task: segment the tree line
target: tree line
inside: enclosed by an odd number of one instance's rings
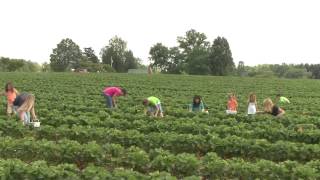
[[[181,36],[177,36],[177,46],[172,47],[168,47],[159,42],[152,46],[149,51],[149,61],[150,65],[153,69],[162,73],[175,74],[209,75],[222,76],[230,75],[237,76],[262,77],[297,78],[313,78],[320,79],[320,64],[303,64],[293,65],[295,64],[258,65],[253,67],[245,66],[243,61],[239,62],[238,66],[235,66],[229,44],[225,37],[216,37],[211,43],[205,34],[192,29]],[[19,71],[32,72],[41,71],[46,72],[50,71],[57,72],[63,72],[73,70],[78,70],[85,69],[90,72],[128,72],[129,69],[146,68],[141,62],[139,58],[134,56],[133,52],[127,47],[127,42],[118,36],[113,36],[101,50],[98,57],[95,52],[90,46],[82,49],[70,38],[62,39],[53,50],[50,56],[50,63],[45,63],[40,66],[39,64],[20,59],[0,58],[0,71]]]
[[[37,72],[41,71],[41,66],[37,63],[36,63],[22,59],[12,59],[5,57],[0,57],[0,72]]]
[[[160,70],[161,72],[166,73],[180,74],[183,73],[199,75],[216,75],[220,76],[231,75],[235,69],[235,65],[232,56],[231,50],[228,42],[226,38],[222,37],[218,37],[214,40],[212,45],[208,40],[206,35],[193,29],[187,31],[185,35],[177,37],[178,46],[174,47],[165,47],[162,43],[158,43],[151,47],[149,54],[150,54],[150,59],[152,66]]]
[[[109,40],[109,44],[102,48],[100,53],[101,57],[101,62],[91,47],[88,47],[81,50],[79,46],[69,38],[62,40],[53,51],[50,57],[50,67],[52,71],[59,72],[69,71],[72,69],[86,69],[90,72],[126,72],[130,69],[137,69],[140,65],[140,59],[135,57],[132,51],[127,48],[127,42],[123,40],[119,37],[116,36]]]

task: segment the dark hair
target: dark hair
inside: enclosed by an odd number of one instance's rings
[[[121,88],[122,93],[125,97],[127,94],[127,90],[123,88]]]
[[[149,103],[148,99],[144,99],[142,103],[143,105],[147,105]]]
[[[6,82],[5,89],[6,92],[13,91],[14,87],[12,83],[13,82],[8,82],[7,84]],[[11,89],[9,89],[9,86],[11,86]]]
[[[196,95],[193,97],[193,104],[200,104],[202,100],[201,97],[202,96]],[[196,102],[197,98],[199,101],[199,103]]]
[[[282,94],[277,94],[276,97],[280,97],[281,95]]]

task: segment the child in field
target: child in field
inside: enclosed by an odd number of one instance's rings
[[[290,103],[289,99],[283,96],[280,95],[282,94],[277,94],[276,99],[276,103],[283,106],[283,105],[287,104],[291,104]]]
[[[109,108],[117,108],[116,99],[116,97],[122,96],[126,96],[127,95],[127,91],[125,89],[118,87],[107,87],[103,90],[103,94],[106,99],[106,106]]]
[[[279,107],[273,104],[272,100],[270,98],[266,98],[268,99],[265,99],[263,103],[264,107],[264,112],[270,114],[274,116],[279,117],[283,116],[285,113],[285,111]]]
[[[226,113],[229,114],[237,114],[238,103],[237,102],[235,94],[229,94],[228,97],[227,108]]]
[[[149,97],[148,98],[143,100],[143,104],[145,107],[144,113],[147,115],[149,115],[153,117],[163,117],[163,111],[160,100],[156,97],[153,96]]]
[[[256,94],[254,93],[250,93],[248,101],[248,110],[247,114],[250,115],[255,115],[257,112],[258,108],[256,98]]]
[[[13,113],[13,103],[19,93],[14,87],[12,83],[10,82],[8,82],[5,86],[5,91],[1,93],[0,94],[1,95],[2,95],[6,96],[7,100],[7,107],[6,111],[8,116],[11,116]]]
[[[204,112],[208,113],[208,110],[206,108],[204,103],[203,102],[201,97],[197,95],[195,96],[194,96],[192,104],[189,105],[189,112]]]
[[[27,93],[21,93],[21,94],[17,96],[13,103],[14,108],[18,116],[24,125],[28,124],[31,122],[30,113],[32,118],[34,120],[38,119],[37,118],[35,112],[35,106],[34,108],[35,100],[35,96],[31,94]]]

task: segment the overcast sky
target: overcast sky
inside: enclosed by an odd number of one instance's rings
[[[205,33],[211,42],[218,36],[224,36],[228,40],[236,63],[240,60],[245,61],[245,64],[250,65],[269,63],[320,63],[320,3],[316,0],[180,0],[116,0],[112,1],[106,0],[0,0],[0,56],[15,58],[23,58],[41,63],[49,60],[50,53],[63,38],[70,38],[82,48],[87,47],[93,47],[98,56],[102,47],[107,45],[109,39],[116,34],[128,42],[128,48],[132,50],[135,56],[140,57],[146,64],[148,60],[150,47],[160,41],[167,46],[177,46],[176,37],[184,35],[186,31],[192,28]]]

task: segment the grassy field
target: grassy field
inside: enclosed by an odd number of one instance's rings
[[[152,76],[125,74],[60,74],[43,73],[35,74],[11,73],[0,73],[0,84],[4,86],[7,81],[12,81],[20,92],[32,92],[36,97],[36,111],[41,123],[41,128],[25,127],[14,118],[7,118],[5,114],[5,98],[1,97],[0,122],[0,176],[5,179],[170,179],[181,178],[192,179],[228,179],[232,178],[247,179],[261,178],[266,179],[320,179],[320,93],[320,81],[312,80],[262,79],[249,78],[196,76],[157,75]],[[286,114],[281,120],[268,115],[246,116],[248,94],[254,91],[257,95],[259,107],[262,108],[263,99],[268,97],[275,99],[276,94],[280,93],[289,98],[292,103],[285,106]],[[102,91],[104,87],[112,85],[121,86],[128,90],[129,96],[119,98],[119,108],[114,110],[106,109]],[[142,99],[149,96],[159,97],[165,112],[165,118],[161,119],[145,117],[143,113]],[[209,108],[209,115],[189,113],[186,108],[194,95],[202,95]],[[228,117],[225,113],[227,98],[229,92],[236,92],[239,104],[239,114]]]

